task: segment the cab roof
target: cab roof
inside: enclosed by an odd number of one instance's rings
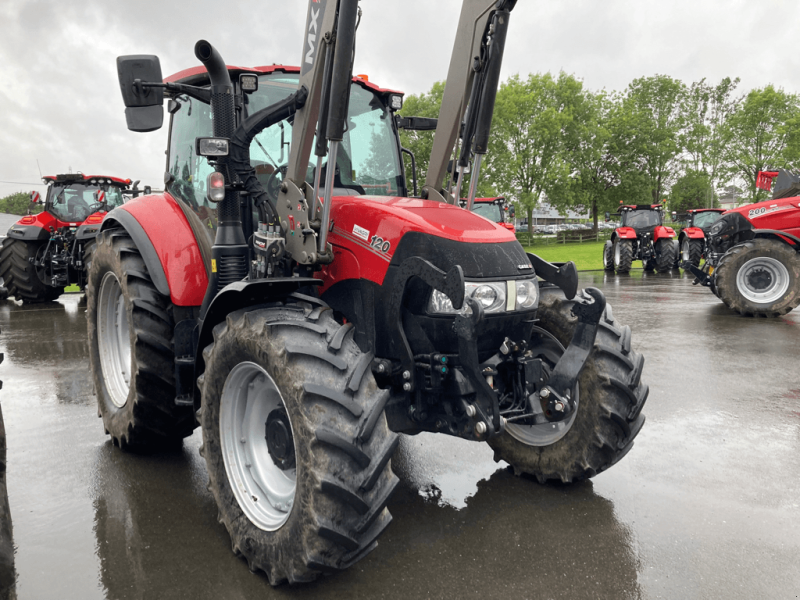
[[[70,173],[68,174],[62,174],[43,176],[43,180],[48,183],[72,183],[79,182],[84,183],[88,182],[92,184],[92,180],[106,180],[104,182],[126,187],[132,183],[131,179],[123,179],[111,176],[103,175],[85,175],[81,173]]]
[[[721,208],[701,208],[697,209],[687,209],[686,212],[692,214],[704,212],[726,212],[727,209]]]
[[[654,204],[650,205],[624,205],[620,206],[616,211],[620,213],[624,211],[631,210],[663,210],[664,208],[662,204]]]
[[[164,79],[165,84],[179,82],[191,85],[200,85],[207,84],[207,69],[202,64],[178,72]],[[230,65],[226,65],[230,75],[237,75],[241,73],[267,74],[275,72],[294,73],[300,73],[300,67],[273,64],[269,65],[253,67],[246,67]],[[362,75],[353,76],[353,82],[380,95],[396,94],[403,96],[404,92],[387,88],[382,88],[371,82]]]

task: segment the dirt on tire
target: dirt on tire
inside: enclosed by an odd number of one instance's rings
[[[726,306],[743,316],[762,317],[776,317],[784,315],[800,305],[800,254],[785,243],[776,240],[760,238],[744,242],[731,247],[720,260],[714,272],[713,289]],[[788,276],[788,287],[781,297],[769,302],[756,302],[746,297],[739,288],[738,279],[739,272],[748,262],[763,257],[773,260],[783,265]]]
[[[339,324],[328,307],[303,301],[276,307],[237,311],[213,329],[214,342],[204,350],[205,371],[197,381],[203,395],[199,415],[204,438],[201,453],[206,460],[210,488],[219,508],[219,520],[229,532],[234,553],[245,559],[251,571],[265,571],[271,584],[303,582],[350,567],[375,548],[377,538],[392,520],[386,505],[399,479],[391,471],[390,461],[400,437],[388,429],[383,409],[390,393],[377,387],[370,369],[373,355],[362,353],[352,338],[353,326]],[[246,360],[260,366],[274,381],[289,419],[294,440],[296,463],[296,484],[294,501],[284,522],[271,532],[254,525],[240,506],[227,475],[220,431],[222,394],[229,372]]]
[[[6,238],[3,242],[0,252],[0,277],[2,277],[9,296],[12,296],[26,304],[32,304],[53,301],[61,295],[63,289],[49,286],[41,281],[30,259],[35,258],[40,247],[48,242],[31,242],[10,238]]]
[[[191,434],[195,427],[195,419],[192,407],[174,405],[176,396],[172,339],[174,325],[170,298],[159,293],[150,279],[147,268],[134,242],[124,230],[117,229],[102,232],[96,239],[87,276],[87,324],[90,358],[99,415],[114,444],[123,449],[145,451],[178,445],[182,439]],[[103,278],[107,272],[113,272],[121,285],[129,332],[131,355],[131,373],[127,399],[115,402],[103,376],[98,337],[98,296]]]
[[[489,445],[495,450],[495,459],[503,459],[512,466],[517,474],[525,473],[536,477],[540,483],[555,479],[565,483],[588,479],[614,465],[629,451],[645,420],[641,412],[650,390],[641,380],[644,357],[631,347],[631,332],[629,327],[620,325],[613,316],[611,306],[607,305],[600,322],[594,347],[579,378],[580,392],[577,414],[571,428],[562,438],[547,446],[526,445],[506,432],[488,441]],[[550,333],[566,348],[569,343],[578,320],[570,311],[574,302],[566,299],[560,289],[542,288],[537,324]]]

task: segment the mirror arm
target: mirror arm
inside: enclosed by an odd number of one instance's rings
[[[211,93],[209,89],[183,84],[170,82],[164,83],[144,82],[136,78],[133,83],[138,93],[142,94],[142,88],[163,88],[169,91],[187,95],[206,104],[210,104],[211,100]]]

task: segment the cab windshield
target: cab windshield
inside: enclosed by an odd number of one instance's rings
[[[503,222],[503,216],[502,211],[499,205],[492,203],[476,203],[473,206],[473,212],[490,220],[497,223]]]
[[[61,221],[70,222],[83,222],[89,215],[104,209],[103,203],[98,201],[98,192],[104,192],[105,204],[105,210],[109,211],[123,204],[123,198],[121,188],[106,185],[102,186],[79,183],[70,183],[65,185],[57,184],[51,185],[49,191],[47,211]]]
[[[344,137],[339,147],[334,184],[338,188],[351,190],[358,194],[397,196],[403,191],[403,178],[400,160],[391,122],[391,114],[379,97],[357,84],[352,84],[348,120]],[[207,105],[184,96],[178,98],[181,107],[174,113],[171,128],[168,168],[171,180],[167,187],[169,192],[187,202],[209,228],[216,228],[216,206],[206,199],[206,178],[213,170],[206,159],[194,154],[195,138],[212,135],[211,108]],[[280,183],[288,165],[290,145],[292,137],[292,118],[265,129],[256,136],[250,146],[250,159],[256,175],[273,201],[277,199]],[[246,96],[246,111],[248,116],[296,92],[299,74],[273,73],[260,76],[258,92]],[[306,178],[310,184],[314,181],[316,158],[312,153]],[[322,160],[323,177],[327,167],[327,160]]]
[[[631,210],[624,213],[622,225],[633,228],[642,228],[658,226],[662,224],[662,219],[660,211],[654,210]]]
[[[694,213],[693,224],[694,227],[703,228],[710,226],[720,218],[722,214],[721,212],[713,211],[705,211],[707,212]]]

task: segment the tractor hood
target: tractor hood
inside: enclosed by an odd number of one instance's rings
[[[732,209],[725,213],[723,219],[732,214],[739,214],[750,222],[755,229],[785,230],[796,235],[800,228],[800,197],[796,196],[774,200],[769,200]]]

